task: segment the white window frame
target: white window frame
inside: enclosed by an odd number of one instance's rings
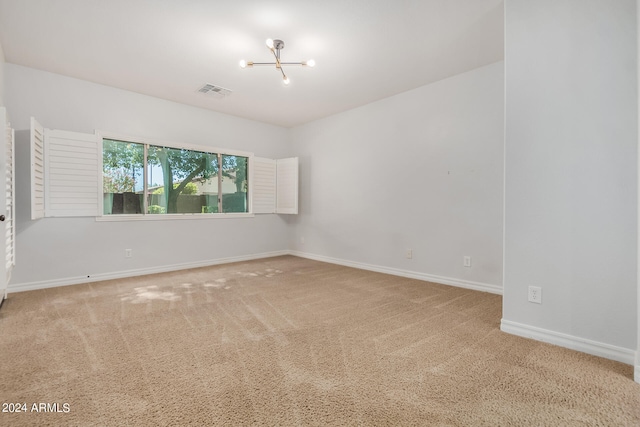
[[[254,154],[250,152],[184,143],[179,143],[149,138],[130,136],[107,131],[96,131],[102,138],[112,140],[164,147],[197,151],[209,153],[244,157],[248,158],[248,175],[249,185],[247,197],[248,199],[248,212],[196,213],[164,214],[129,214],[103,215],[103,201],[102,192],[100,194],[99,203],[100,204],[99,211],[100,215],[96,217],[96,221],[148,221],[210,219],[250,218],[255,216],[252,210],[252,169]],[[101,166],[99,171],[101,190],[102,190],[103,171]]]

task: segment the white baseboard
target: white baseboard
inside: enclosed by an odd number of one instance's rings
[[[507,333],[556,345],[589,354],[621,362],[630,365],[634,365],[635,361],[635,351],[628,349],[565,334],[502,319],[501,324],[501,330]],[[639,382],[640,370],[636,365],[635,372],[636,381]]]
[[[366,270],[425,281],[475,290],[502,295],[502,287],[498,285],[489,284],[458,279],[439,276],[418,272],[374,265],[335,258],[319,255],[296,251],[289,251],[291,255],[314,260]]]
[[[110,273],[97,274],[88,276],[72,277],[52,280],[33,282],[14,284],[9,285],[7,291],[11,293],[71,285],[130,277],[174,271],[244,261],[280,256],[291,254],[288,250],[270,252],[215,259],[195,262],[176,264],[165,266],[128,270]]]

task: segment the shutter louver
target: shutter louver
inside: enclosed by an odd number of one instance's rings
[[[9,127],[9,124],[7,123],[9,143],[8,151],[10,156],[11,161],[9,165],[11,169],[11,173],[7,176],[7,180],[11,182],[9,186],[11,193],[11,197],[7,197],[7,202],[11,200],[11,210],[7,205],[7,211],[11,211],[11,217],[6,227],[11,229],[9,241],[10,239],[11,245],[7,248],[11,250],[11,255],[8,260],[10,267],[8,267],[7,283],[9,283],[9,279],[11,279],[11,272],[16,264],[16,165],[15,148],[16,140],[15,131]]]
[[[31,220],[39,219],[44,217],[45,197],[44,190],[44,129],[32,116],[31,120],[30,139],[31,173]]]
[[[254,213],[275,213],[276,209],[276,161],[271,159],[252,157],[253,165],[253,184],[252,193],[253,203],[252,207]]]
[[[276,213],[285,214],[298,214],[298,157],[277,160],[277,182]]]
[[[15,181],[14,132],[7,123],[6,130],[6,171],[5,182],[6,186],[5,191],[6,202],[5,229],[6,259],[6,270],[7,274],[6,281],[9,282],[12,270],[15,265]]]
[[[270,159],[253,157],[253,191],[252,195],[253,203],[252,207],[254,213],[298,214],[298,158],[291,158],[274,160]]]
[[[45,132],[45,156],[47,160],[45,164],[45,216],[50,217],[77,216],[99,216],[99,196],[101,192],[101,181],[99,177],[99,172],[102,168],[102,138],[98,135],[94,135],[55,130]]]

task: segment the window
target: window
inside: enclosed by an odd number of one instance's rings
[[[97,217],[103,220],[136,219],[184,218],[211,218],[220,213],[247,216],[258,214],[298,214],[298,158],[272,159],[255,157],[252,153],[223,150],[210,151],[206,148],[157,144],[143,139],[124,137],[97,131],[91,134],[44,128],[32,117],[30,146],[32,191],[31,204],[32,220],[50,217]]]
[[[247,157],[228,155],[222,155],[222,196],[221,200],[222,204],[223,212],[248,212],[248,161]],[[231,188],[232,184],[235,188]]]
[[[144,169],[144,146],[140,144],[103,139],[103,214],[138,214],[142,212],[143,203],[144,185],[143,173]]]
[[[249,212],[248,193],[248,157],[182,148],[152,145],[104,138],[103,143],[103,215],[134,214],[160,215],[165,214],[189,214],[244,213]]]

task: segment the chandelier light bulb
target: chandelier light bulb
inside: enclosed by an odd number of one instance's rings
[[[309,67],[313,67],[317,64],[316,63],[314,59],[308,59],[310,60],[306,61],[306,65]]]
[[[239,62],[239,66],[242,68],[246,68],[247,64],[247,61],[246,60],[242,60]]]
[[[284,76],[283,79],[284,84],[287,85],[291,82],[290,81],[288,77],[286,76]]]
[[[273,49],[274,45],[274,43],[273,39],[269,38],[266,40],[266,44],[269,49]]]

